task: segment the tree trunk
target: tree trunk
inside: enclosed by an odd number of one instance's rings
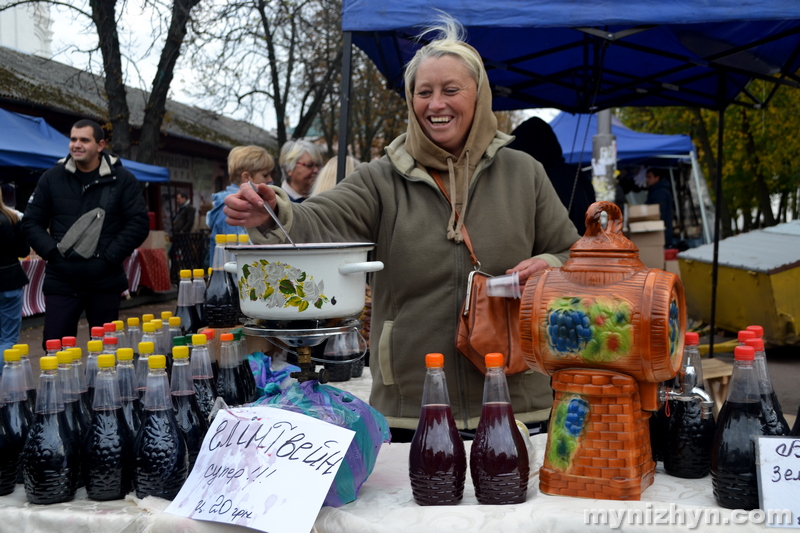
[[[770,196],[770,192],[761,170],[760,158],[755,146],[755,142],[750,125],[749,118],[745,109],[742,109],[742,129],[746,139],[746,153],[751,160],[755,171],[755,179],[757,191],[757,198],[759,210],[763,215],[763,226],[774,226],[776,222],[772,209]]]
[[[186,32],[187,25],[190,20],[190,10],[198,4],[200,0],[174,0],[172,8],[172,17],[165,44],[161,54],[150,96],[146,105],[137,161],[150,164],[154,163],[160,140],[161,128],[165,114],[165,107],[170,86]]]
[[[108,114],[112,129],[110,147],[113,152],[123,157],[129,157],[131,145],[130,130],[130,114],[126,96],[115,10],[116,0],[90,0],[93,21],[97,30],[99,45],[102,55],[105,76],[104,83],[108,104]]]

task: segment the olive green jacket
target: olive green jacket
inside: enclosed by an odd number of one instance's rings
[[[385,263],[385,269],[371,275],[372,305],[370,365],[373,381],[370,404],[386,416],[391,427],[415,429],[420,411],[427,352],[444,353],[449,395],[456,423],[463,428],[476,428],[481,412],[484,376],[455,350],[456,330],[469,272],[473,269],[466,246],[445,238],[451,206],[433,180],[405,150],[405,133],[392,142],[383,158],[360,166],[332,190],[295,205],[278,187],[278,216],[296,242],[370,241],[376,244],[371,258]],[[469,207],[464,221],[483,271],[496,276],[532,256],[540,257],[553,266],[560,266],[568,257],[569,248],[579,237],[541,165],[525,153],[504,147],[513,138],[498,131],[475,168],[469,187]],[[553,400],[548,377],[531,371],[508,378],[515,418],[527,422],[546,420]],[[250,229],[253,244],[283,242],[279,230],[269,230],[265,235]]]

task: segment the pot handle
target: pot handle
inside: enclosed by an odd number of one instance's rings
[[[380,261],[369,261],[367,262],[347,263],[339,266],[338,270],[340,274],[344,275],[365,272],[376,272],[384,269],[384,263]]]
[[[237,264],[238,263],[232,262],[226,262],[223,267],[226,272],[236,275],[238,273]]]

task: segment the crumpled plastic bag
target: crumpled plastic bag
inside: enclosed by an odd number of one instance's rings
[[[315,380],[294,384],[283,390],[275,390],[256,401],[253,405],[267,405],[303,414],[355,431],[355,435],[348,449],[326,497],[323,505],[338,507],[355,500],[361,487],[373,470],[382,443],[390,441],[390,433],[387,422],[384,416],[367,404],[351,394],[329,385],[321,385]]]
[[[248,361],[250,368],[254,375],[257,389],[257,397],[260,398],[266,394],[275,394],[269,391],[274,390],[269,384],[275,384],[282,388],[288,386],[291,379],[289,374],[302,370],[298,367],[286,363],[281,368],[277,361],[274,366],[271,357],[261,352],[255,352],[248,355]]]

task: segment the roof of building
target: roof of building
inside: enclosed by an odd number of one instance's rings
[[[108,114],[103,78],[58,62],[0,46],[0,102],[23,104],[42,109],[105,121]],[[267,131],[246,122],[229,118],[214,112],[168,100],[161,132],[168,137],[175,137],[208,143],[227,150],[235,146],[253,144],[274,150],[278,149],[276,138]],[[138,89],[127,87],[131,127],[140,128],[144,118],[144,111],[149,93]]]

